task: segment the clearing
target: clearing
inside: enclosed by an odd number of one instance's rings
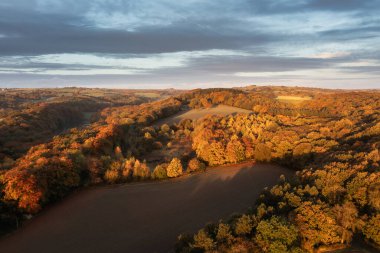
[[[283,96],[278,96],[275,98],[281,102],[291,103],[294,104],[298,104],[304,101],[311,100],[312,98],[308,96],[302,96],[304,97],[299,96],[281,95]]]
[[[154,125],[158,126],[164,124],[171,124],[178,123],[182,120],[185,119],[189,119],[196,120],[204,117],[208,115],[220,115],[222,116],[234,114],[243,113],[247,114],[252,113],[252,111],[236,107],[224,105],[219,105],[209,108],[192,109],[187,111],[183,111],[176,114],[170,117],[162,119],[163,120],[158,120]]]
[[[166,252],[171,251],[178,235],[185,232],[195,232],[209,222],[216,222],[220,219],[227,218],[234,212],[243,212],[252,205],[264,187],[274,185],[281,174],[291,177],[294,173],[287,169],[275,165],[246,163],[209,169],[204,173],[199,173],[182,177],[177,179],[155,182],[145,182],[94,188],[81,191],[52,206],[26,224],[22,228],[10,235],[0,239],[0,251],[9,253],[20,252],[38,253],[43,252],[70,252],[74,253],[95,252]]]

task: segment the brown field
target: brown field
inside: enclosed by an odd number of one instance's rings
[[[183,111],[176,114],[170,117],[157,121],[155,125],[170,124],[177,123],[184,119],[189,119],[196,120],[204,117],[207,115],[222,115],[222,116],[234,114],[239,113],[251,113],[252,111],[236,107],[224,105],[218,105],[210,108],[206,108],[194,109],[183,112]]]
[[[194,232],[202,227],[208,222],[216,222],[220,219],[227,218],[234,212],[242,212],[252,205],[264,187],[273,185],[277,182],[280,175],[292,176],[294,172],[278,166],[265,164],[253,165],[252,161],[243,164],[209,169],[204,173],[185,176],[177,179],[158,182],[138,183],[94,188],[81,191],[52,206],[14,233],[0,240],[0,251],[9,253],[18,252],[53,252],[57,253],[62,252],[80,253],[91,252],[145,252],[170,252],[179,233]]]

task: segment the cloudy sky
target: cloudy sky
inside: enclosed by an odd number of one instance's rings
[[[380,0],[375,0],[0,0],[0,87],[47,87],[78,86],[132,88],[160,88],[173,87],[177,88],[239,86],[254,84],[292,85],[343,88],[380,88]]]

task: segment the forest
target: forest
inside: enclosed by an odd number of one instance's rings
[[[249,86],[244,88],[222,89],[200,89],[188,91],[163,90],[159,91],[123,91],[122,96],[118,91],[77,88],[57,90],[6,90],[0,93],[0,181],[0,233],[4,234],[19,227],[26,218],[34,215],[73,192],[93,185],[116,184],[174,178],[193,173],[201,173],[211,167],[249,161],[278,164],[297,172],[294,178],[281,177],[275,186],[264,189],[257,200],[252,200],[252,206],[246,213],[233,215],[228,219],[206,225],[195,234],[180,234],[175,245],[175,252],[310,252],[337,249],[350,245],[353,240],[360,240],[376,248],[380,248],[380,91],[355,91],[302,88]],[[169,118],[181,112],[199,108],[211,108],[218,105],[225,105],[245,109],[250,113],[234,113],[227,115],[210,115],[196,120],[183,118],[179,123],[159,124],[160,120]]]

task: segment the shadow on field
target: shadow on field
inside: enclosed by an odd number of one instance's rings
[[[11,235],[2,239],[0,243],[0,252],[94,252],[170,252],[178,234],[186,232],[195,232],[209,222],[215,222],[223,218],[228,218],[233,212],[242,212],[252,205],[264,187],[274,185],[282,173],[290,177],[294,172],[278,166],[266,164],[253,165],[246,164],[212,168],[203,173],[196,174],[177,179],[158,182],[138,183],[96,188],[85,190],[73,195],[48,209],[25,226]]]

